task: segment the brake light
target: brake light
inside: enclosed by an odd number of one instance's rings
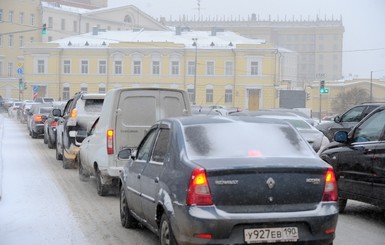
[[[329,168],[326,173],[325,176],[325,184],[323,196],[322,201],[330,202],[331,201],[337,201],[338,199],[338,190],[336,178],[334,173],[333,169]]]
[[[77,110],[75,107],[71,112],[70,117],[72,118],[76,118],[77,116]]]
[[[201,168],[197,168],[193,170],[190,181],[186,200],[187,205],[211,205],[213,204],[212,197],[211,195],[205,170]]]
[[[114,153],[113,146],[113,141],[114,131],[112,129],[108,129],[110,130],[107,130],[107,152],[108,154],[112,154]]]
[[[34,121],[37,122],[43,121],[41,120],[43,119],[41,115],[35,115],[34,117]]]
[[[56,121],[52,121],[51,123],[51,127],[56,127],[57,126],[57,122]]]

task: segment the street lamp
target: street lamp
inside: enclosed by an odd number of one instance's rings
[[[191,39],[195,42],[193,42],[192,46],[195,46],[195,54],[194,71],[194,97],[193,104],[196,105],[197,93],[196,78],[197,80],[197,52],[198,42],[198,38],[193,38]]]

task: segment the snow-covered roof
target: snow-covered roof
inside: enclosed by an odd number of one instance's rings
[[[60,10],[69,12],[73,13],[82,14],[90,12],[92,12],[92,10],[81,8],[70,6],[58,4],[57,3],[47,2],[41,1],[42,7],[43,7],[55,9],[59,9]]]
[[[196,48],[192,45],[195,39],[197,40],[198,48],[212,48],[214,44],[216,49],[230,49],[234,47],[238,44],[264,44],[265,40],[250,39],[239,35],[233,32],[223,31],[218,32],[214,35],[208,31],[183,31],[178,34],[174,31],[146,31],[142,30],[136,31],[101,31],[99,30],[96,35],[89,33],[65,38],[53,41],[50,43],[57,43],[62,47],[80,47],[84,48],[86,43],[92,48],[99,47],[104,47],[114,43],[127,42],[166,42],[178,44],[184,44],[188,48]]]

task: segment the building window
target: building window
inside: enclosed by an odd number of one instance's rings
[[[24,24],[24,14],[22,11],[19,15],[19,24]]]
[[[48,17],[48,28],[53,28],[53,18],[52,17]]]
[[[160,75],[160,62],[158,61],[152,61],[152,75]]]
[[[13,76],[13,63],[8,63],[8,76],[11,77]]]
[[[133,64],[133,74],[136,75],[140,75],[141,73],[141,61],[134,61]]]
[[[61,99],[65,100],[68,100],[70,97],[70,88],[68,86],[64,86],[66,87],[63,87],[63,95],[62,93],[63,98]]]
[[[192,75],[191,76],[195,75],[195,62],[193,61],[189,61],[188,64],[188,75]]]
[[[66,74],[70,74],[71,72],[71,61],[69,60],[64,60],[63,63],[63,73]]]
[[[13,47],[13,36],[11,33],[9,36],[9,47]]]
[[[88,74],[88,61],[86,60],[82,60],[81,63],[81,74]]]
[[[225,75],[228,76],[232,76],[233,74],[234,66],[232,61],[226,61],[225,64]]]
[[[188,86],[187,91],[189,98],[189,99],[194,105],[195,103],[195,96],[194,89],[193,87],[189,87]]]
[[[212,75],[210,76],[214,75],[214,63],[213,61],[209,61],[207,62],[206,73],[208,75]]]
[[[1,34],[0,35],[0,47],[2,47],[2,38],[3,38]]]
[[[80,90],[82,93],[87,93],[88,92],[88,88],[86,84],[82,84]]]
[[[99,84],[98,93],[102,93],[102,94],[106,93],[106,89],[104,84],[100,85]]]
[[[87,33],[90,32],[90,24],[88,23],[86,23],[86,31]]]
[[[225,91],[225,103],[232,103],[233,101],[233,92],[232,88],[226,88]]]
[[[106,60],[100,60],[99,63],[99,74],[106,74],[107,72],[107,64]]]
[[[37,73],[40,74],[44,74],[45,72],[45,61],[43,60],[37,60]]]
[[[23,46],[23,42],[24,38],[23,36],[19,36],[19,47],[22,47]]]
[[[171,64],[171,75],[179,75],[179,61],[172,61]]]
[[[4,10],[0,9],[0,22],[4,21],[3,20],[3,11]]]
[[[36,15],[32,14],[30,16],[30,22],[33,27],[35,24],[35,16]]]
[[[61,30],[64,31],[65,29],[65,19],[61,19]]]
[[[132,21],[132,20],[131,16],[127,15],[124,17],[124,23],[131,23]]]
[[[77,32],[78,30],[78,22],[77,21],[73,21],[73,32]]]
[[[253,76],[258,75],[258,62],[256,61],[252,61],[250,64],[250,74]]]
[[[117,74],[122,74],[122,61],[118,60],[119,61],[114,61],[114,73]]]
[[[14,12],[13,11],[9,11],[8,21],[9,23],[13,23],[13,16]]]
[[[213,101],[213,89],[212,87],[208,87],[207,89],[206,87],[206,102],[208,103],[212,103]]]

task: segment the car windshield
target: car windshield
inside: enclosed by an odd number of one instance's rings
[[[300,157],[313,156],[312,150],[299,134],[288,125],[282,124],[273,124],[263,123],[259,124],[242,122],[244,123],[232,123],[210,124],[195,126],[186,126],[184,129],[187,153],[190,159],[207,158],[223,158],[246,157],[278,157],[282,156],[289,157]]]

